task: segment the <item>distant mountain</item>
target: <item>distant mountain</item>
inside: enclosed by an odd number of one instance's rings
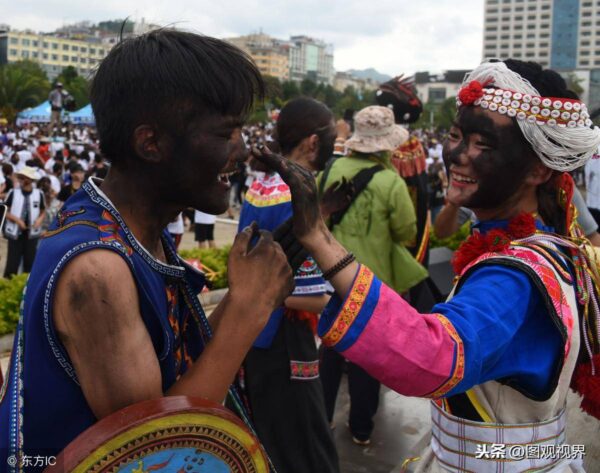
[[[369,69],[359,70],[351,69],[346,72],[360,79],[370,79],[380,83],[385,82],[391,79],[392,77],[388,75],[379,72],[373,68],[367,68]]]

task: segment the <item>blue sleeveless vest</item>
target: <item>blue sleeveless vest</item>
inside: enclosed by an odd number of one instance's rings
[[[200,354],[210,335],[210,328],[197,298],[205,283],[204,276],[178,257],[166,230],[162,239],[169,264],[165,264],[152,257],[139,243],[127,227],[118,212],[91,178],[67,201],[41,242],[25,291],[9,369],[0,393],[0,471],[19,471],[18,467],[7,467],[7,458],[12,455],[45,456],[57,455],[68,443],[97,420],[86,401],[69,358],[54,329],[52,313],[54,291],[62,270],[72,258],[88,250],[103,249],[114,251],[127,262],[137,286],[142,318],[150,335],[161,370],[163,391],[167,390]],[[44,468],[27,468],[27,471],[40,471]]]

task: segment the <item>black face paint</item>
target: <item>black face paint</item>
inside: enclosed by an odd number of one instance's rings
[[[471,166],[471,177],[477,179],[477,190],[469,197],[467,202],[460,202],[464,206],[476,209],[491,209],[501,206],[516,195],[529,171],[537,158],[513,118],[509,124],[503,125],[497,123],[484,110],[471,107],[464,107],[457,114],[456,124],[462,134],[462,139],[457,145],[446,141],[443,153],[445,164],[450,167]],[[484,146],[479,150],[475,147],[468,145],[475,135],[480,136]]]

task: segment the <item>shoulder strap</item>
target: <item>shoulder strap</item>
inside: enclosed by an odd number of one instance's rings
[[[376,165],[359,171],[351,180],[349,188],[348,203],[345,207],[331,214],[330,219],[330,230],[336,225],[340,223],[343,217],[354,201],[367,186],[376,173],[384,169],[383,165]]]
[[[335,162],[337,158],[336,157],[332,157],[327,161],[326,166],[321,177],[321,178],[318,189],[318,196],[322,196],[324,192],[327,179],[332,167]]]

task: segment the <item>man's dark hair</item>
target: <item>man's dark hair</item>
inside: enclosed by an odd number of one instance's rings
[[[242,117],[250,111],[256,98],[262,99],[264,95],[264,83],[260,72],[247,54],[229,43],[210,37],[168,29],[159,29],[140,36],[123,40],[113,48],[100,65],[91,85],[90,95],[102,152],[108,160],[117,165],[126,158],[135,156],[131,141],[133,132],[140,124],[155,125],[178,137],[183,135],[186,124],[195,116],[214,113],[229,116]]]
[[[3,163],[1,168],[4,176],[7,177],[11,176],[13,173],[13,167],[11,164],[7,163]]]
[[[55,174],[58,172],[63,172],[64,168],[63,164],[59,162],[55,162],[52,167],[52,171],[54,175]]]
[[[277,121],[276,136],[282,153],[286,154],[290,152],[304,139],[314,134],[318,136],[321,141],[331,132],[330,125],[334,117],[330,109],[322,103],[314,99],[307,97],[299,97],[288,102],[283,108],[280,113]]]

